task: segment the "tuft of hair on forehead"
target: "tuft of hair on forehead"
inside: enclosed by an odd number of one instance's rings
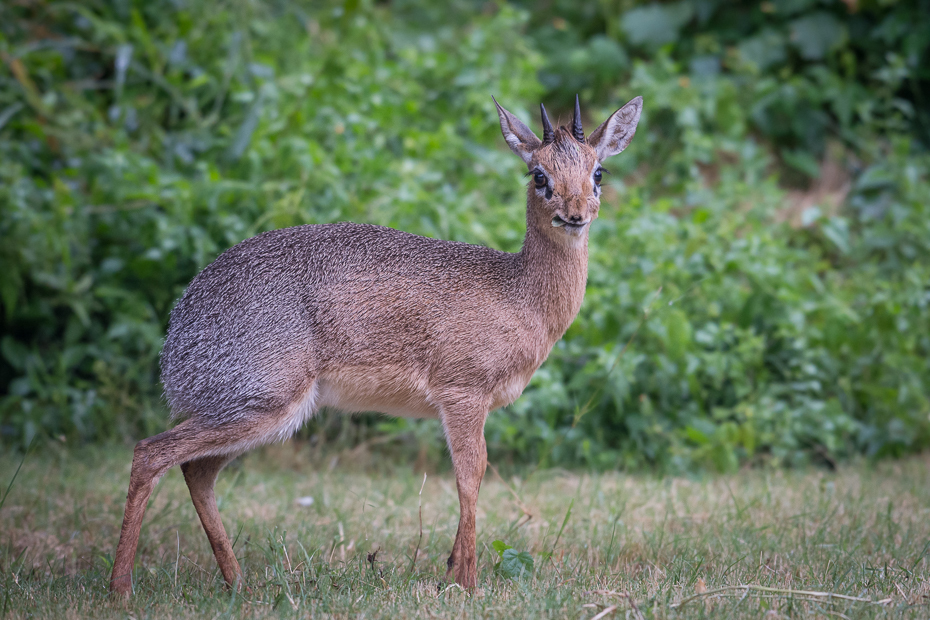
[[[537,161],[544,166],[554,170],[558,170],[578,166],[586,168],[594,164],[596,160],[596,154],[592,148],[577,141],[568,128],[561,126],[555,131],[555,138],[553,142],[538,149],[536,153]]]

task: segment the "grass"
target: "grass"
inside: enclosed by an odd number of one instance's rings
[[[111,559],[118,535],[131,455],[127,448],[49,450],[28,456],[0,512],[0,618],[55,617],[392,617],[652,617],[659,618],[736,617],[928,617],[930,602],[930,455],[898,461],[844,466],[838,471],[745,471],[731,476],[687,479],[545,470],[501,477],[489,469],[479,502],[479,589],[472,595],[444,582],[444,569],[457,524],[457,498],[451,473],[431,473],[423,484],[423,470],[373,460],[321,458],[294,442],[253,453],[223,472],[217,486],[220,508],[251,590],[238,595],[225,589],[178,470],[164,477],[150,503],[137,558],[136,595],[128,603],[110,600],[106,593]],[[534,556],[533,573],[510,580],[495,572],[497,539]],[[0,484],[4,491],[21,459],[13,455],[0,456]],[[832,598],[797,591],[833,593]]]

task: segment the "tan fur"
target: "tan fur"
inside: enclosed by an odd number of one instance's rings
[[[522,250],[514,255],[478,246],[424,238],[384,228],[354,224],[305,226],[268,232],[242,242],[222,255],[196,277],[174,309],[162,356],[162,380],[173,415],[184,420],[171,430],[136,445],[124,519],[111,578],[112,592],[131,592],[133,563],[147,501],[158,479],[170,468],[180,463],[193,501],[227,584],[242,583],[242,573],[224,529],[212,494],[215,477],[230,458],[256,446],[286,439],[322,407],[440,419],[448,442],[459,492],[461,518],[447,570],[463,587],[477,585],[475,513],[478,492],[487,462],[483,428],[488,412],[514,401],[572,322],[582,303],[586,283],[588,227],[598,214],[600,190],[593,177],[602,160],[627,146],[640,116],[639,97],[609,118],[586,142],[561,127],[541,142],[524,124],[498,105],[502,132],[510,148],[527,163],[531,173],[546,176],[544,189],[531,180],[527,192],[527,232]]]

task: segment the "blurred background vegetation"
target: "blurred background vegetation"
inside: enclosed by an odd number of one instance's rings
[[[930,447],[930,2],[885,0],[683,1],[372,1],[10,0],[0,10],[0,447],[18,449],[34,441],[133,441],[166,428],[167,417],[158,382],[158,355],[172,305],[195,274],[231,244],[269,228],[347,220],[378,223],[430,236],[518,251],[524,228],[524,167],[502,143],[490,94],[537,128],[537,104],[543,100],[564,123],[578,91],[588,131],[634,95],[645,97],[645,113],[632,147],[613,160],[599,220],[592,229],[589,286],[581,314],[518,402],[490,417],[486,432],[493,460],[568,466],[731,470],[743,464],[833,463],[850,455],[896,455]],[[395,448],[438,461],[443,441],[436,423],[371,417],[322,416],[302,433],[315,444]]]

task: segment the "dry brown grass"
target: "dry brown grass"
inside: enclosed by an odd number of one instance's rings
[[[699,617],[709,613],[731,617],[930,616],[930,457],[842,467],[838,472],[745,471],[737,475],[693,480],[549,470],[502,478],[489,470],[478,505],[480,589],[471,595],[443,582],[445,561],[456,531],[458,502],[450,474],[428,475],[422,494],[423,537],[412,573],[410,569],[420,532],[418,510],[423,472],[388,464],[373,472],[310,458],[301,446],[285,445],[258,452],[224,472],[217,486],[220,508],[252,592],[237,597],[225,590],[178,471],[165,476],[150,504],[140,545],[135,596],[128,608],[136,616],[185,617],[200,615],[422,617],[457,615],[499,617],[547,615],[581,617]],[[3,530],[0,566],[3,613],[9,616],[124,616],[127,610],[106,597],[109,559],[116,543],[131,453],[121,449],[34,454],[26,462],[0,514]],[[494,572],[496,538],[534,556],[535,573],[513,581]],[[0,456],[0,480],[8,483],[19,461]],[[803,596],[797,590],[836,593],[846,599]],[[571,504],[571,514],[557,545],[555,541]],[[696,594],[703,595],[681,607],[674,606]],[[871,605],[851,598],[886,602]],[[312,496],[309,507],[296,500]]]

